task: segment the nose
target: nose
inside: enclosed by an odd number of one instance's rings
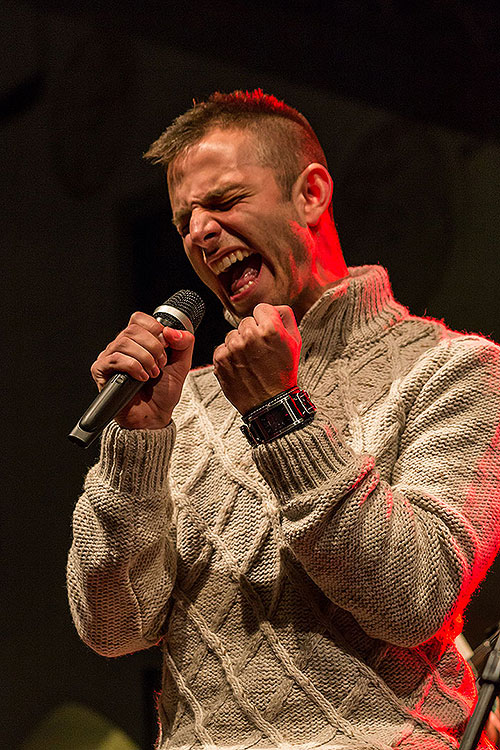
[[[206,255],[210,255],[218,249],[221,232],[221,227],[212,214],[208,211],[200,208],[197,208],[192,211],[189,228],[191,243],[196,245],[204,250]]]

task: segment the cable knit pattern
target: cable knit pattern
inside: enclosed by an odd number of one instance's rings
[[[68,563],[68,586],[73,619],[83,640],[99,653],[113,657],[162,642],[164,665],[158,748],[284,748],[440,750],[456,748],[474,699],[474,679],[453,645],[457,619],[499,547],[500,358],[498,346],[478,336],[455,334],[436,321],[413,317],[393,299],[385,270],[379,267],[350,268],[350,276],[322,296],[303,318],[299,385],[308,391],[318,409],[313,424],[252,451],[239,431],[240,417],[224,397],[210,367],[190,373],[171,426],[161,431],[123,431],[114,423],[104,433],[99,463],[90,471],[74,515],[74,540]]]

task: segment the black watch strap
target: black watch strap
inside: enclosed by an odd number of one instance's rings
[[[296,386],[273,397],[243,415],[244,425],[240,428],[252,447],[269,442],[300,428],[308,424],[314,419],[315,407],[306,391],[300,389]]]

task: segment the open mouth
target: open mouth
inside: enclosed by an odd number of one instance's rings
[[[225,289],[229,297],[232,298],[240,294],[249,290],[256,282],[261,270],[262,264],[262,255],[255,253],[251,255],[235,262],[226,270],[219,274],[219,278]]]

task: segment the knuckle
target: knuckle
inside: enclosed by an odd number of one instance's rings
[[[128,338],[132,338],[136,337],[141,334],[144,330],[143,326],[142,326],[136,322],[129,324],[129,326],[122,332],[121,336],[124,336]]]
[[[264,340],[268,341],[274,338],[276,334],[276,326],[270,321],[261,327],[261,333]]]
[[[121,334],[119,334],[113,341],[108,344],[105,348],[98,356],[96,361],[98,361],[107,356],[108,356],[111,351],[113,351],[116,346]]]
[[[139,311],[134,311],[130,317],[129,321],[129,325],[133,324],[137,324],[142,319],[143,313]]]
[[[110,353],[107,359],[107,365],[111,367],[115,367],[119,364],[120,356],[120,352],[116,351],[111,353]]]
[[[243,318],[238,327],[238,332],[243,335],[249,335],[254,331],[255,327],[255,321],[253,317],[247,317]]]
[[[220,344],[215,350],[213,354],[213,361],[215,365],[222,366],[227,359],[228,353],[227,348],[225,344]]]
[[[232,337],[227,343],[226,347],[227,357],[240,351],[244,347],[245,343],[241,336],[237,335]]]
[[[109,360],[117,356],[121,352],[126,351],[128,347],[128,343],[129,339],[125,337],[118,337],[115,341],[110,344],[105,352],[105,357]]]
[[[126,330],[132,328],[136,331],[143,330],[151,331],[156,337],[161,333],[164,327],[159,321],[152,316],[140,311],[136,311],[131,316]]]

